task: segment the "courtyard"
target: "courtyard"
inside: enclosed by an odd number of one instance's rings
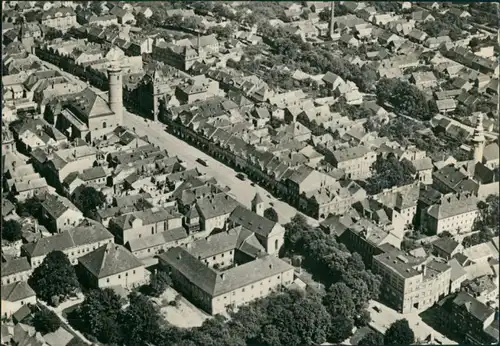
[[[206,319],[211,318],[211,316],[199,309],[178,293],[177,291],[170,287],[168,287],[159,298],[152,298],[152,300],[160,309],[162,316],[172,325],[182,328],[188,328],[201,326]],[[176,305],[173,305],[172,301],[176,301]]]

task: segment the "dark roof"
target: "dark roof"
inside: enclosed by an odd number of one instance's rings
[[[248,209],[241,206],[237,206],[227,220],[244,227],[261,236],[266,237],[271,233],[277,223],[270,220],[259,215]]]
[[[488,317],[495,313],[495,311],[468,294],[463,292],[459,292],[455,298],[452,303],[457,306],[464,307],[473,317],[482,322],[485,322]]]
[[[1,275],[2,277],[31,270],[31,266],[26,257],[19,257],[21,258],[17,258],[4,262],[1,263]]]
[[[74,247],[88,244],[92,244],[106,240],[112,240],[114,237],[103,225],[97,222],[88,219],[83,221],[80,225],[70,230],[62,232],[53,236],[45,238],[42,238],[35,243],[24,244],[23,247],[30,257],[44,256],[53,251],[63,251]]]
[[[440,249],[448,254],[451,254],[460,244],[452,238],[450,237],[442,237],[433,242],[432,243],[433,246]]]
[[[122,246],[113,243],[109,243],[102,246],[94,251],[79,258],[79,263],[85,267],[88,271],[98,278],[102,278],[117,274],[143,266],[143,264],[131,253]]]
[[[251,284],[293,269],[291,265],[274,256],[268,255],[255,260],[232,268],[220,273],[201,262],[182,247],[174,247],[159,255],[160,260],[176,270],[194,285],[211,296],[214,297],[226,294],[239,288],[247,286]]]
[[[30,286],[29,286],[27,282],[17,282],[7,285],[3,285],[1,291],[1,296],[2,300],[13,302],[15,302],[37,295]]]

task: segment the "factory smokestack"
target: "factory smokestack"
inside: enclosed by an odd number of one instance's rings
[[[335,3],[333,0],[331,3],[331,13],[329,29],[329,34],[331,39],[333,39],[334,31],[334,22],[335,14],[334,16]]]

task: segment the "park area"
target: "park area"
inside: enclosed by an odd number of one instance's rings
[[[152,298],[152,300],[160,309],[162,316],[172,325],[182,328],[188,328],[201,326],[205,320],[211,317],[210,315],[202,311],[191,303],[172,288],[168,287],[158,298]]]

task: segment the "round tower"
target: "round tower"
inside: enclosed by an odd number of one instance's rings
[[[116,119],[117,124],[123,125],[123,93],[122,70],[118,64],[113,64],[107,69],[108,75],[109,87],[108,100],[109,106],[111,110],[115,113]]]
[[[257,192],[251,202],[251,207],[252,211],[261,216],[263,216],[264,212],[264,207],[265,205],[263,201],[258,192]]]
[[[473,159],[475,163],[480,162],[482,162],[485,142],[484,130],[483,125],[483,115],[480,113],[478,116],[476,128],[475,128],[473,136],[472,143],[474,147],[474,154]]]

